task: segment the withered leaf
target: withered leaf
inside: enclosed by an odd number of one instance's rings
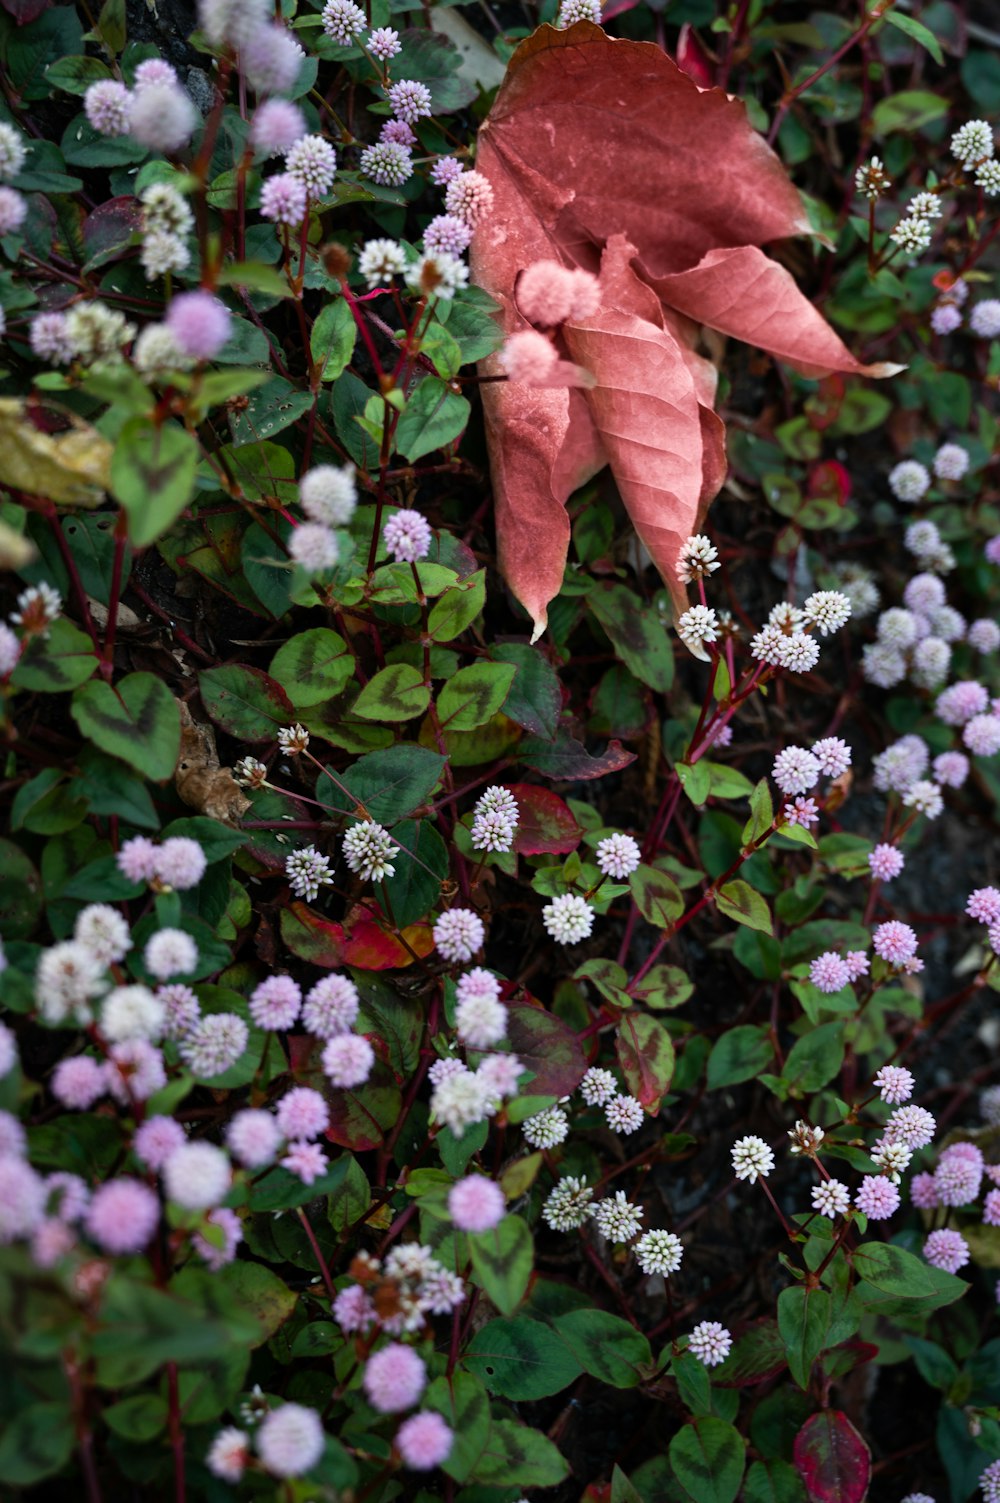
[[[565,506],[569,494],[609,463],[634,526],[681,608],[685,598],[674,572],[680,546],[698,525],[725,476],[724,429],[713,410],[716,372],[696,349],[703,326],[752,343],[811,375],[835,371],[887,376],[896,367],[862,367],[797,287],[791,275],[759,248],[772,241],[809,232],[804,207],[782,164],[751,126],[743,104],[717,89],[703,90],[654,44],[611,39],[593,23],[579,22],[563,31],[543,26],[517,49],[479,139],[477,166],[494,187],[494,211],[473,238],[474,279],[500,303],[507,334],[527,327],[513,300],[518,272],[544,258],[601,275],[601,308],[592,318],[561,327],[563,353],[595,377],[592,388],[542,389],[511,381],[486,383],[483,394],[495,497],[500,565],[510,586],[532,616],[536,637],[545,627],[547,606],[562,583],[570,532]],[[502,373],[498,356],[483,363],[484,374]]]

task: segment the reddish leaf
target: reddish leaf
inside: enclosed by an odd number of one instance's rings
[[[871,1472],[871,1460],[867,1445],[843,1412],[828,1410],[812,1415],[795,1436],[793,1452],[794,1463],[806,1487],[811,1503],[862,1503],[867,1494]]]
[[[328,1140],[357,1152],[378,1148],[383,1144],[386,1134],[397,1122],[402,1103],[401,1093],[392,1080],[391,1072],[381,1062],[375,1068],[368,1082],[355,1091],[335,1090],[326,1092],[330,1114],[330,1124],[325,1134]]]
[[[477,166],[495,188],[494,214],[472,244],[475,280],[500,302],[506,332],[525,327],[512,295],[518,273],[540,258],[601,272],[601,307],[591,320],[562,326],[566,354],[596,378],[592,389],[537,389],[520,382],[491,382],[482,388],[496,504],[500,564],[510,586],[533,618],[536,637],[545,627],[547,605],[561,587],[570,532],[565,506],[568,495],[609,462],[633,524],[680,606],[684,599],[673,569],[679,552],[726,475],[722,425],[712,411],[716,372],[694,349],[701,324],[731,333],[812,373],[862,369],[781,267],[764,256],[760,245],[810,229],[801,203],[780,162],[750,125],[743,105],[716,89],[703,90],[656,45],[609,38],[598,26],[581,21],[561,32],[544,25],[518,48],[480,136]],[[499,360],[492,356],[485,373],[499,373]]]
[[[424,957],[435,948],[431,925],[421,922],[403,929],[401,937],[383,926],[379,919],[363,908],[355,907],[346,916],[343,928],[344,939],[343,958],[344,963],[368,970],[400,969],[413,964],[414,956]]]
[[[521,744],[518,755],[521,763],[553,780],[564,781],[578,781],[593,780],[612,772],[620,771],[636,760],[635,754],[624,749],[619,741],[611,740],[606,751],[599,757],[591,756],[582,744],[571,737],[562,735],[552,742],[533,738],[526,739]]]
[[[562,1019],[539,1006],[528,1003],[510,1005],[508,1019],[508,1035],[512,1050],[534,1076],[529,1088],[532,1095],[564,1096],[575,1090],[586,1071],[587,1063],[583,1049],[575,1034]]]
[[[833,501],[839,506],[845,506],[851,494],[851,482],[849,473],[843,465],[836,461],[825,461],[812,466],[808,475],[806,493],[809,498]]]
[[[283,942],[295,955],[311,964],[324,968],[337,968],[345,962],[345,933],[342,925],[322,918],[302,902],[293,901],[289,907],[280,912],[280,929]]]
[[[142,224],[142,210],[138,199],[130,195],[112,198],[101,204],[90,213],[83,222],[82,233],[87,255],[86,271],[94,270],[127,250]]]
[[[619,1023],[616,1040],[616,1051],[629,1092],[650,1112],[657,1112],[662,1097],[669,1088],[674,1071],[675,1053],[671,1037],[657,1020],[644,1013],[625,1013]]]
[[[680,28],[676,48],[676,59],[678,66],[702,88],[710,88],[714,82],[712,61],[688,21],[684,22]]]
[[[18,25],[26,25],[38,18],[49,6],[52,0],[0,0],[3,7],[15,20]]]
[[[730,1354],[720,1369],[713,1377],[713,1382],[723,1387],[741,1387],[753,1385],[774,1377],[787,1366],[785,1345],[774,1319],[764,1318],[752,1323],[736,1341]]]
[[[583,833],[565,802],[550,790],[527,784],[513,784],[508,787],[518,803],[519,815],[518,830],[514,848],[519,854],[530,855],[543,853],[568,854],[577,848]]]

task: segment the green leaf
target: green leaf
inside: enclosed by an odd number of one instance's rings
[[[79,686],[92,676],[98,665],[91,638],[64,617],[59,617],[52,623],[47,636],[33,636],[28,639],[11,677],[12,686],[34,692],[47,693],[66,692]]]
[[[270,1269],[263,1264],[240,1259],[227,1265],[216,1274],[237,1296],[240,1306],[253,1316],[259,1327],[259,1336],[249,1344],[255,1348],[272,1336],[291,1315],[298,1301],[298,1295],[292,1290]]]
[[[921,90],[904,90],[891,94],[877,103],[872,112],[872,122],[877,137],[899,131],[912,132],[947,115],[950,104],[945,97]]]
[[[469,1480],[508,1490],[514,1486],[521,1488],[554,1487],[569,1475],[568,1464],[552,1441],[535,1429],[514,1420],[498,1419],[493,1421],[488,1440]]]
[[[385,668],[376,673],[363,688],[351,707],[352,713],[364,719],[392,723],[408,720],[423,713],[430,703],[430,690],[424,682],[422,671],[409,664],[400,662]]]
[[[167,1403],[161,1396],[153,1394],[142,1394],[127,1398],[105,1408],[101,1415],[112,1431],[125,1439],[142,1443],[150,1441],[165,1430],[168,1417]]]
[[[849,1338],[856,1330],[861,1317],[855,1301],[846,1302],[822,1289],[796,1285],[782,1291],[778,1299],[778,1327],[783,1341],[791,1375],[801,1389],[808,1389],[814,1363],[823,1351]]]
[[[617,656],[640,681],[657,691],[667,693],[672,686],[674,673],[674,656],[670,633],[665,631],[658,613],[653,607],[643,604],[635,591],[623,584],[603,582],[596,585],[587,595],[587,604],[611,641]]]
[[[840,1071],[844,1056],[844,1022],[835,1021],[812,1028],[794,1044],[786,1059],[782,1076],[792,1094],[804,1096],[819,1090]]]
[[[865,1284],[880,1292],[920,1303],[924,1310],[934,1310],[952,1303],[961,1298],[970,1287],[964,1280],[936,1268],[903,1249],[891,1244],[869,1242],[861,1245],[853,1255],[852,1261],[855,1271]]]
[[[457,1369],[448,1378],[443,1376],[432,1380],[423,1397],[422,1406],[440,1413],[453,1431],[452,1448],[441,1469],[458,1484],[467,1481],[482,1456],[490,1437],[491,1421],[488,1395],[480,1382],[470,1374]]]
[[[126,422],[119,435],[111,461],[110,471],[112,492],[128,514],[129,539],[135,547],[145,547],[163,535],[191,501],[199,455],[198,440],[177,423],[167,422],[158,426],[146,417],[135,417]]]
[[[269,439],[293,424],[313,406],[315,399],[311,392],[297,390],[290,382],[281,377],[272,377],[248,398],[247,408],[231,415],[230,422],[234,445],[239,446]]]
[[[50,85],[65,92],[82,96],[93,83],[112,78],[108,66],[95,58],[79,55],[62,58],[45,68],[45,77]]]
[[[164,782],[173,774],[179,753],[181,732],[180,712],[176,701],[165,683],[151,673],[140,672],[127,675],[114,688],[102,681],[86,684],[74,692],[70,711],[84,737],[102,750],[123,760],[154,782]]]
[[[743,1490],[743,1503],[807,1503],[807,1496],[802,1480],[794,1466],[789,1462],[783,1460],[761,1461],[752,1461],[747,1473]]]
[[[422,918],[439,903],[443,886],[449,878],[450,862],[448,848],[432,822],[426,819],[418,822],[405,821],[393,827],[393,837],[405,851],[409,852],[415,859],[402,858],[395,861],[395,874],[384,880],[392,913],[398,926],[404,928]]]
[[[557,1317],[554,1322],[555,1328],[587,1373],[617,1388],[635,1387],[651,1374],[653,1366],[652,1352],[647,1338],[623,1318],[598,1309],[580,1309]]]
[[[75,1437],[71,1410],[68,1401],[33,1403],[13,1416],[8,1413],[0,1439],[0,1481],[15,1488],[30,1486],[61,1471],[72,1455]]]
[[[562,710],[562,695],[558,674],[540,650],[525,643],[502,643],[491,648],[492,660],[515,665],[517,673],[504,706],[504,714],[533,735],[551,741],[555,736]]]
[[[343,298],[336,298],[324,306],[314,322],[310,341],[313,364],[322,365],[322,382],[333,382],[341,375],[351,360],[357,335],[357,328],[350,307]]]
[[[774,1049],[768,1028],[764,1025],[741,1025],[725,1031],[716,1042],[709,1057],[707,1069],[707,1083],[710,1091],[752,1079],[772,1064],[774,1057]]]
[[[725,884],[716,893],[716,903],[719,910],[739,923],[769,935],[773,934],[773,926],[770,911],[764,898],[746,882],[738,879]]]
[[[705,1416],[682,1428],[671,1440],[669,1448],[670,1464],[677,1479],[696,1503],[733,1503],[741,1484],[745,1462],[744,1440],[733,1426],[713,1416]]]
[[[438,698],[437,711],[442,727],[452,731],[468,731],[484,725],[503,707],[517,671],[515,665],[481,661],[459,670],[445,685]]]
[[[299,1177],[279,1167],[273,1167],[253,1183],[250,1192],[250,1207],[255,1212],[279,1212],[294,1209],[338,1191],[346,1176],[350,1155],[346,1154],[335,1160],[327,1172],[310,1185],[306,1185]]]
[[[709,766],[704,759],[692,765],[684,762],[676,763],[675,770],[687,797],[697,807],[703,806],[709,795],[711,787],[711,774]]]
[[[394,441],[395,449],[412,463],[450,444],[459,438],[467,425],[471,410],[468,400],[452,391],[446,382],[436,377],[426,376],[408,400],[396,427]]]
[[[224,264],[218,275],[218,285],[242,288],[281,298],[288,297],[290,292],[288,280],[277,267],[254,261],[241,261]]]
[[[506,1215],[493,1230],[469,1235],[468,1242],[474,1273],[474,1280],[486,1293],[503,1315],[512,1315],[522,1299],[533,1269],[533,1241],[528,1225],[517,1215]]]
[[[316,787],[316,797],[324,805],[338,812],[352,812],[357,804],[364,806],[374,820],[388,826],[407,816],[428,800],[440,780],[447,758],[426,748],[411,744],[401,744],[370,753],[362,757],[337,780],[348,790],[348,797],[325,773],[319,776]]]
[[[675,1066],[675,1050],[669,1034],[658,1020],[642,1012],[632,1012],[622,1015],[616,1037],[616,1053],[629,1090],[649,1112],[657,1112],[662,1096],[669,1090]]]
[[[885,21],[905,33],[927,50],[939,65],[944,65],[944,57],[939,43],[933,32],[920,22],[909,16],[891,9],[884,16]]]
[[[629,878],[632,895],[641,914],[646,921],[658,928],[670,929],[683,912],[685,905],[681,890],[670,876],[656,868],[641,864]]]
[[[354,660],[343,638],[328,628],[317,628],[294,635],[278,649],[269,667],[269,676],[281,685],[292,704],[297,708],[308,708],[322,703],[340,694],[354,674]]]
[[[480,1379],[491,1393],[516,1401],[535,1400],[560,1392],[580,1375],[581,1365],[566,1345],[554,1335],[551,1327],[522,1314],[513,1317],[493,1320],[479,1330],[467,1347],[463,1361],[464,1367]]]
[[[260,670],[243,665],[231,664],[226,666],[200,671],[199,676],[199,691],[208,714],[216,724],[240,741],[257,742],[276,739],[277,729],[294,722],[293,708],[282,686]]]
[[[436,642],[447,642],[455,639],[475,620],[482,610],[485,602],[485,570],[479,570],[443,593],[432,608],[428,617],[428,633]]]

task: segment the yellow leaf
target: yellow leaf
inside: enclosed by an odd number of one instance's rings
[[[89,507],[100,505],[109,486],[109,469],[113,446],[93,427],[55,403],[6,398],[0,400],[0,484],[62,504]]]

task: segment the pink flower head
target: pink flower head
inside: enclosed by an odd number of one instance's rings
[[[52,1268],[74,1248],[76,1239],[72,1230],[65,1222],[55,1218],[46,1218],[36,1226],[33,1233],[31,1251],[33,1261],[39,1268],[46,1269]]]
[[[482,947],[485,936],[484,926],[478,915],[470,909],[454,908],[443,912],[434,924],[433,935],[438,951],[447,962],[464,963],[470,961],[477,950]]]
[[[298,106],[289,101],[281,99],[269,99],[258,107],[253,116],[249,139],[253,149],[266,157],[282,155],[290,149],[298,139],[306,134],[307,127],[304,115]]]
[[[56,1066],[51,1081],[51,1092],[63,1106],[76,1110],[87,1110],[107,1089],[107,1082],[104,1068],[98,1061],[87,1055],[79,1055],[63,1059]]]
[[[210,1211],[205,1221],[222,1231],[224,1240],[221,1248],[199,1231],[192,1237],[192,1244],[199,1255],[213,1272],[234,1261],[237,1247],[243,1238],[242,1226],[239,1218],[233,1210],[223,1207]]]
[[[954,788],[962,787],[969,776],[970,766],[969,760],[963,753],[956,751],[950,751],[939,754],[933,761],[933,771],[935,780],[942,785]]]
[[[137,1130],[133,1142],[133,1151],[143,1167],[158,1173],[170,1155],[185,1142],[185,1133],[181,1125],[170,1116],[155,1115],[146,1119]]]
[[[884,842],[875,846],[868,858],[868,863],[873,877],[880,881],[890,881],[900,874],[904,866],[904,858],[901,852],[895,847]]]
[[[784,804],[783,816],[786,823],[793,826],[797,825],[807,829],[819,821],[819,810],[814,799],[810,797],[797,796],[792,802]]]
[[[519,310],[530,323],[543,327],[557,327],[570,317],[576,293],[572,272],[554,260],[543,259],[533,263],[520,273],[516,285],[516,299]],[[462,179],[458,178],[455,183],[460,187]]]
[[[851,766],[852,750],[840,737],[828,737],[814,743],[811,749],[819,764],[821,772],[828,777],[839,777]]]
[[[901,966],[914,955],[917,947],[917,936],[910,926],[898,921],[889,921],[878,926],[874,932],[873,943],[876,953],[894,966]]]
[[[85,1182],[77,1175],[62,1170],[48,1176],[46,1184],[50,1212],[60,1220],[67,1223],[74,1223],[81,1219],[89,1206],[90,1192]]]
[[[914,1175],[910,1183],[910,1194],[914,1205],[923,1210],[931,1210],[937,1208],[939,1202],[934,1178],[932,1174],[924,1172]]]
[[[307,1030],[326,1040],[350,1030],[357,1018],[359,1010],[359,997],[356,985],[348,976],[330,975],[324,977],[313,986],[307,995],[302,1012],[302,1023]]]
[[[21,227],[27,214],[27,202],[22,195],[12,188],[5,185],[0,188],[0,236],[6,236],[14,233]]]
[[[88,1209],[85,1225],[88,1236],[105,1252],[116,1254],[140,1253],[148,1244],[158,1226],[160,1211],[159,1202],[153,1191],[139,1181],[124,1176],[103,1184],[95,1191]]]
[[[363,1387],[372,1406],[381,1413],[395,1413],[410,1408],[418,1402],[426,1386],[427,1376],[426,1366],[418,1354],[409,1347],[398,1343],[391,1343],[369,1357],[363,1376]]]
[[[987,561],[993,564],[1000,564],[1000,533],[987,541],[984,547],[984,555]]]
[[[250,1443],[246,1433],[230,1426],[218,1432],[205,1458],[205,1464],[211,1473],[229,1483],[239,1482],[250,1459]]]
[[[251,995],[249,1003],[250,1016],[259,1028],[272,1030],[287,1030],[294,1024],[299,1015],[302,1002],[301,989],[293,979],[286,975],[276,975],[268,978],[257,986]]]
[[[985,687],[976,680],[961,680],[943,690],[935,703],[935,715],[946,724],[952,726],[963,726],[975,716],[985,712],[989,705],[989,696]]]
[[[967,915],[984,924],[993,925],[1000,919],[1000,890],[994,887],[986,887],[973,891],[968,898],[965,911]]]
[[[383,124],[380,130],[379,137],[380,142],[393,144],[407,148],[412,147],[418,139],[411,126],[405,120],[391,119]]]
[[[994,757],[1000,749],[1000,716],[993,713],[974,716],[965,726],[962,735],[965,746],[975,755],[985,757]]]
[[[391,515],[384,525],[383,536],[386,548],[395,561],[415,562],[425,557],[430,549],[432,538],[430,526],[420,512],[412,509],[401,509]]]
[[[983,1220],[986,1225],[995,1226],[1000,1225],[1000,1189],[993,1189],[987,1193],[984,1203]]]
[[[885,1127],[884,1136],[887,1141],[902,1141],[913,1150],[926,1146],[931,1142],[936,1128],[936,1121],[932,1114],[919,1106],[908,1104],[894,1110]]]
[[[867,955],[862,951],[848,951],[843,959],[848,970],[849,978],[852,982],[869,973],[869,963]]]
[[[452,1431],[439,1414],[433,1411],[423,1411],[412,1416],[401,1425],[395,1437],[395,1444],[405,1465],[411,1469],[421,1471],[430,1470],[447,1460],[452,1448],[454,1436]]]
[[[234,1158],[245,1167],[255,1169],[261,1168],[273,1162],[281,1140],[281,1131],[273,1116],[267,1111],[248,1108],[236,1113],[226,1129],[226,1142]]]
[[[462,220],[453,215],[445,214],[434,218],[428,226],[424,235],[424,244],[426,249],[432,251],[443,251],[452,256],[460,256],[468,247],[472,234],[471,227]]]
[[[117,80],[107,79],[91,84],[84,95],[84,112],[91,127],[100,134],[111,137],[121,136],[128,133],[133,99],[125,85]]]
[[[299,225],[305,216],[307,205],[307,193],[303,184],[290,173],[286,172],[268,178],[262,185],[260,205],[261,214],[266,219],[292,227]]]
[[[432,114],[433,105],[430,91],[424,83],[408,80],[401,80],[389,87],[387,95],[393,114],[399,119],[412,123],[421,118]]]
[[[935,307],[930,316],[930,325],[934,333],[943,336],[949,334],[962,325],[962,313],[951,303],[944,303]]]
[[[158,850],[156,860],[156,875],[162,883],[176,890],[188,890],[196,886],[203,876],[207,863],[203,849],[196,841],[187,837],[169,837]],[[175,298],[174,305],[181,300]]]
[[[510,336],[503,347],[501,358],[510,380],[532,386],[540,385],[549,378],[558,362],[558,353],[547,337],[536,330],[524,330]]]
[[[460,1231],[475,1233],[489,1231],[499,1224],[505,1213],[505,1197],[498,1184],[484,1176],[476,1174],[468,1176],[456,1182],[449,1191],[448,1202],[449,1212],[455,1225]]]
[[[165,324],[184,355],[199,360],[213,359],[227,342],[231,329],[231,314],[219,299],[206,292],[196,291],[178,294],[171,300]]]
[[[984,1165],[982,1153],[970,1143],[958,1143],[942,1150],[934,1176],[936,1190],[940,1204],[953,1207],[969,1205],[977,1198],[981,1187]]]
[[[873,1083],[878,1090],[882,1100],[892,1105],[898,1105],[908,1100],[912,1094],[914,1085],[914,1077],[908,1069],[899,1066],[885,1065],[876,1073]]]
[[[258,94],[279,94],[289,92],[295,84],[304,56],[303,50],[294,37],[283,25],[270,24],[256,29],[240,49],[239,62],[247,80]]]
[[[111,1045],[105,1071],[106,1089],[120,1104],[127,1105],[133,1100],[144,1101],[165,1085],[166,1075],[161,1051],[145,1039],[137,1038]]]
[[[0,1156],[25,1157],[27,1150],[27,1136],[24,1128],[19,1119],[7,1110],[0,1110]]]
[[[266,1470],[276,1477],[299,1477],[311,1470],[323,1454],[325,1439],[321,1418],[317,1410],[287,1401],[279,1408],[268,1413],[257,1431],[256,1446],[259,1457]]]
[[[431,169],[430,178],[435,185],[445,187],[463,172],[462,164],[455,157],[445,156],[439,158]]]
[[[136,883],[145,883],[157,875],[157,865],[160,852],[154,842],[145,836],[135,836],[123,843],[116,857],[116,863],[121,873],[130,881]]]
[[[445,193],[445,209],[474,227],[486,219],[493,207],[493,190],[482,173],[460,173],[458,177],[453,177]]]
[[[324,1132],[329,1124],[329,1110],[326,1102],[320,1093],[307,1087],[294,1087],[279,1101],[276,1114],[278,1125],[286,1139],[312,1139]]]
[[[198,114],[192,101],[183,89],[176,84],[155,83],[149,85],[133,96],[128,126],[129,134],[144,146],[168,156],[178,154],[188,143],[198,122]]]
[[[900,1202],[899,1190],[889,1179],[882,1176],[868,1176],[863,1179],[855,1198],[855,1205],[871,1220],[887,1219],[898,1209]]]
[[[948,1229],[939,1229],[930,1234],[924,1244],[923,1254],[927,1262],[933,1266],[953,1274],[966,1265],[970,1259],[969,1247],[964,1238],[956,1231]]]
[[[804,748],[792,745],[782,750],[775,759],[772,769],[772,776],[779,789],[787,795],[806,794],[817,784],[821,771],[820,763],[815,755]]]
[[[142,61],[135,70],[133,84],[136,94],[153,84],[177,85],[178,81],[176,72],[172,66],[160,57]]]
[[[374,1305],[362,1285],[352,1284],[338,1293],[332,1305],[332,1315],[346,1335],[365,1331],[376,1318]]]
[[[44,1218],[47,1190],[45,1182],[23,1158],[8,1153],[0,1155],[0,1246],[32,1234]]]
[[[833,951],[824,953],[812,961],[810,967],[810,981],[821,993],[832,994],[838,992],[849,983],[850,977],[848,969],[843,959]]]
[[[363,1084],[367,1081],[375,1062],[374,1050],[368,1040],[361,1035],[343,1034],[332,1038],[327,1042],[322,1055],[322,1069],[333,1086],[343,1089],[352,1089]]]

